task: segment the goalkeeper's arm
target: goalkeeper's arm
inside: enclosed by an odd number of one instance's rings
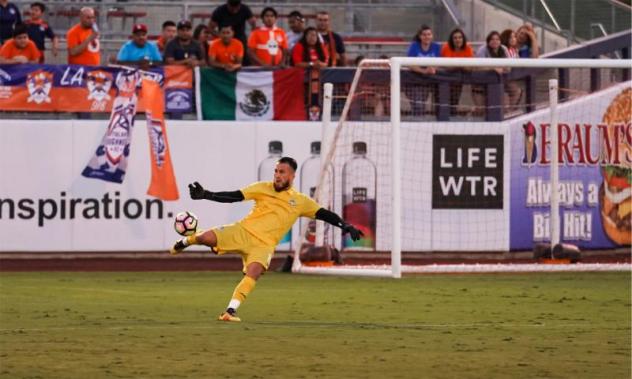
[[[208,200],[225,203],[229,203],[242,201],[245,199],[243,193],[239,190],[234,191],[214,192],[209,191],[204,189],[197,181],[193,183],[188,185],[191,198],[195,200],[205,199]]]
[[[363,235],[362,231],[356,229],[353,225],[346,223],[335,213],[328,210],[324,208],[321,208],[316,212],[315,217],[316,219],[324,221],[330,224],[338,227],[342,229],[344,233],[349,233],[353,241],[359,240]]]

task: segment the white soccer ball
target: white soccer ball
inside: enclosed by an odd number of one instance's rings
[[[198,219],[196,215],[189,211],[185,211],[177,214],[175,218],[174,225],[175,231],[181,235],[186,236],[192,235],[196,232],[198,224]]]

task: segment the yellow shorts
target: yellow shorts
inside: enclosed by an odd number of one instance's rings
[[[266,270],[269,268],[270,262],[274,253],[275,247],[267,245],[247,231],[240,224],[229,224],[212,229],[217,238],[217,242],[216,249],[219,255],[227,253],[236,253],[242,255],[243,267],[243,271],[246,272],[246,268],[250,263],[257,262],[264,266]]]

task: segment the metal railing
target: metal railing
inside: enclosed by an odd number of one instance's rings
[[[551,11],[547,4],[545,0],[539,0],[546,13],[557,30],[561,32],[563,30],[562,29],[557,21],[557,20]]]

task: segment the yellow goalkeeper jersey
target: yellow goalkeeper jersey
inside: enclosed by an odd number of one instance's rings
[[[256,182],[242,189],[245,200],[254,200],[255,204],[250,213],[243,219],[239,223],[242,227],[259,239],[271,246],[276,246],[284,235],[292,226],[298,217],[302,216],[314,219],[317,211],[322,207],[308,196],[298,191],[294,187],[280,192],[275,191],[273,182]]]

